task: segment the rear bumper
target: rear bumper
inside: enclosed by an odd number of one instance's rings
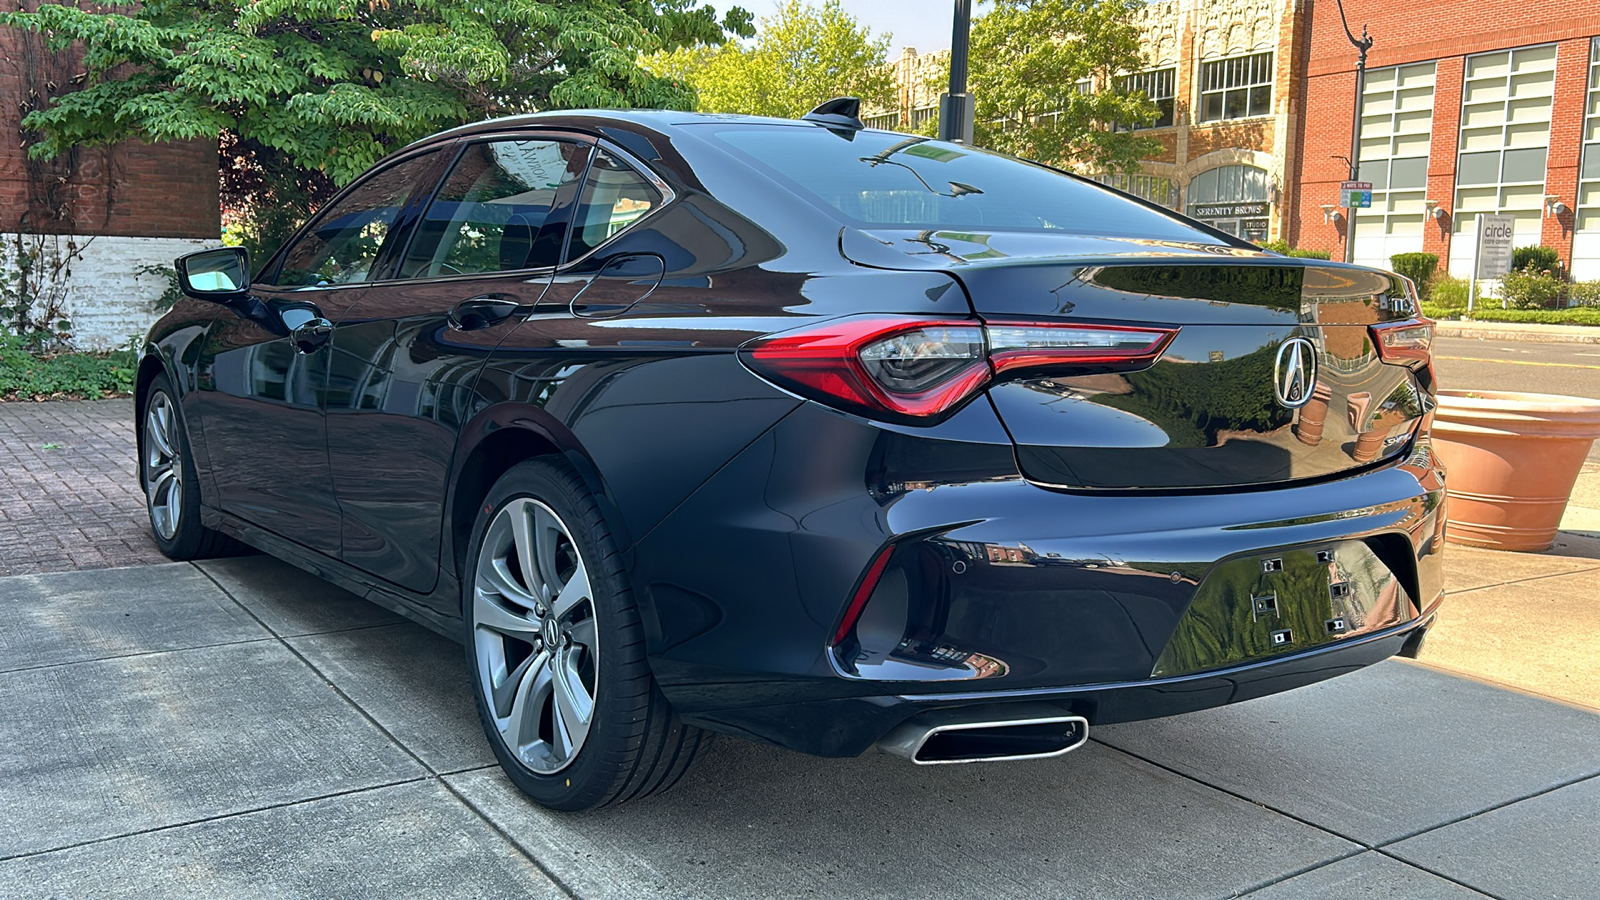
[[[938,428],[912,432],[885,429],[806,405],[744,451],[636,546],[635,573],[656,678],[685,721],[821,755],[858,754],[899,723],[931,708],[1026,701],[1054,703],[1094,724],[1162,716],[1248,699],[1347,672],[1395,654],[1429,622],[1443,586],[1439,562],[1443,509],[1443,476],[1423,443],[1405,463],[1334,482],[1266,491],[1163,496],[1070,494],[1039,488],[1018,476],[1008,439],[988,408],[976,404]],[[1305,556],[1335,545],[1369,549],[1393,584],[1389,609],[1335,639],[1296,641],[1267,655],[1259,646],[1202,658],[1203,665],[1158,666],[1214,573],[1248,558]],[[832,637],[872,559],[893,545],[892,562],[856,628],[878,656],[841,653]],[[1329,603],[1327,577],[1316,588],[1283,594],[1288,606]],[[1223,619],[1237,611],[1237,600],[1217,606]],[[1257,627],[1246,618],[1230,635]],[[1304,617],[1321,629],[1324,613]]]
[[[875,695],[702,712],[683,716],[691,724],[820,756],[845,757],[860,755],[898,725],[921,714],[951,709],[981,710],[999,720],[1009,716],[1008,706],[1035,712],[1042,706],[1058,708],[1065,715],[1081,715],[1093,726],[1169,716],[1226,705],[1301,687],[1355,671],[1393,656],[1433,625],[1433,610],[1398,627],[1307,652],[1222,670],[1175,678],[1013,691]]]

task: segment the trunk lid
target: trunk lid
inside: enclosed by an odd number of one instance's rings
[[[1414,318],[1415,308],[1405,281],[1386,272],[1315,260],[1290,259],[1241,248],[1077,236],[876,232],[842,242],[846,256],[868,266],[945,269],[962,281],[978,315],[984,319],[1179,326],[1179,332],[1161,359],[1147,370],[1123,373],[1035,375],[992,384],[987,393],[1014,442],[1020,469],[1031,481],[1068,489],[1175,490],[1275,485],[1323,478],[1381,463],[1404,452],[1432,403],[1427,368],[1382,362],[1370,326]]]

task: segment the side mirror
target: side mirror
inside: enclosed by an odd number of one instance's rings
[[[228,303],[246,298],[250,281],[248,250],[238,247],[225,247],[188,254],[174,260],[180,291],[189,297],[221,303]]]

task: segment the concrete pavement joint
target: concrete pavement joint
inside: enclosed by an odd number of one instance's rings
[[[1360,847],[1338,857],[1313,865],[1303,867],[1280,876],[1248,887],[1231,895],[1236,900],[1267,889],[1282,882],[1292,879],[1368,852],[1369,848]]]
[[[1482,887],[1468,883],[1443,872],[1433,869],[1410,860],[1399,857],[1381,847],[1374,847],[1373,851],[1403,865],[1420,870],[1474,892],[1490,897],[1494,900],[1511,900]]]
[[[1504,808],[1592,780],[1600,776],[1600,772],[1592,772],[1589,774],[1575,777],[1555,785],[1535,791],[1526,795],[1499,802],[1474,812],[1403,835],[1369,848],[1381,852],[1386,848],[1403,841],[1407,840],[1467,821]]]
[[[284,647],[320,678],[345,702],[397,747],[410,757],[428,774],[425,778],[436,781],[491,829],[500,835],[567,896],[579,900],[579,896],[552,870],[536,857],[519,841],[464,796],[437,771],[401,741],[388,729],[328,677],[325,673],[244,605],[210,573],[195,564],[195,569],[203,574],[233,602],[265,629]],[[496,767],[483,766],[460,770],[464,772]]]
[[[315,674],[345,702],[392,743],[424,769],[431,777],[438,778],[438,773],[355,701],[320,669],[242,603],[218,581],[202,568],[191,563],[192,567],[203,575],[271,635],[278,643]]]
[[[1221,786],[1212,784],[1200,778],[1135,752],[1091,738],[1096,743],[1112,751],[1126,755],[1187,780],[1269,811],[1337,838],[1355,844],[1364,849],[1376,849],[1365,842],[1342,834],[1329,828]],[[1326,865],[1339,860],[1329,860],[1322,864]],[[1312,869],[1321,867],[1316,865]]]
[[[567,896],[576,900],[581,900],[580,895],[562,879],[560,875],[542,861],[527,847],[507,830],[503,828],[446,779],[441,777],[438,782],[448,791],[526,858],[553,884]]]
[[[1463,594],[1495,588],[1522,584],[1534,581],[1591,573],[1600,571],[1600,564],[1590,568],[1579,569],[1563,572],[1540,575],[1472,587],[1445,591],[1446,597]]]
[[[49,854],[120,840],[125,838],[158,833],[205,823],[225,820],[272,810],[288,808],[305,804],[432,780],[432,776],[425,775],[340,791],[207,816],[66,844],[59,846],[7,855],[0,855],[0,862],[4,862]]]
[[[200,644],[175,648],[134,652],[66,661],[25,666],[0,670],[0,676],[49,669],[54,669],[89,663],[150,657],[199,650],[267,642],[271,642],[272,636],[242,640]]]

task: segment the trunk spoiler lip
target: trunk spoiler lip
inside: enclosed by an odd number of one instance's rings
[[[850,262],[870,268],[910,270],[940,270],[1063,265],[1088,266],[1159,265],[1217,265],[1339,269],[1395,275],[1389,271],[1375,266],[1303,257],[1290,257],[1265,250],[1253,250],[1199,242],[1149,241],[1131,237],[997,230],[969,233],[988,237],[1041,238],[1045,241],[1101,245],[1094,250],[1014,253],[992,258],[971,258],[937,248],[948,246],[933,239],[939,233],[952,234],[949,230],[918,239],[927,232],[908,229],[868,231],[844,225],[839,234],[839,253]],[[928,250],[914,253],[904,248],[907,243],[923,244]],[[1129,247],[1122,252],[1106,249],[1105,245]]]

